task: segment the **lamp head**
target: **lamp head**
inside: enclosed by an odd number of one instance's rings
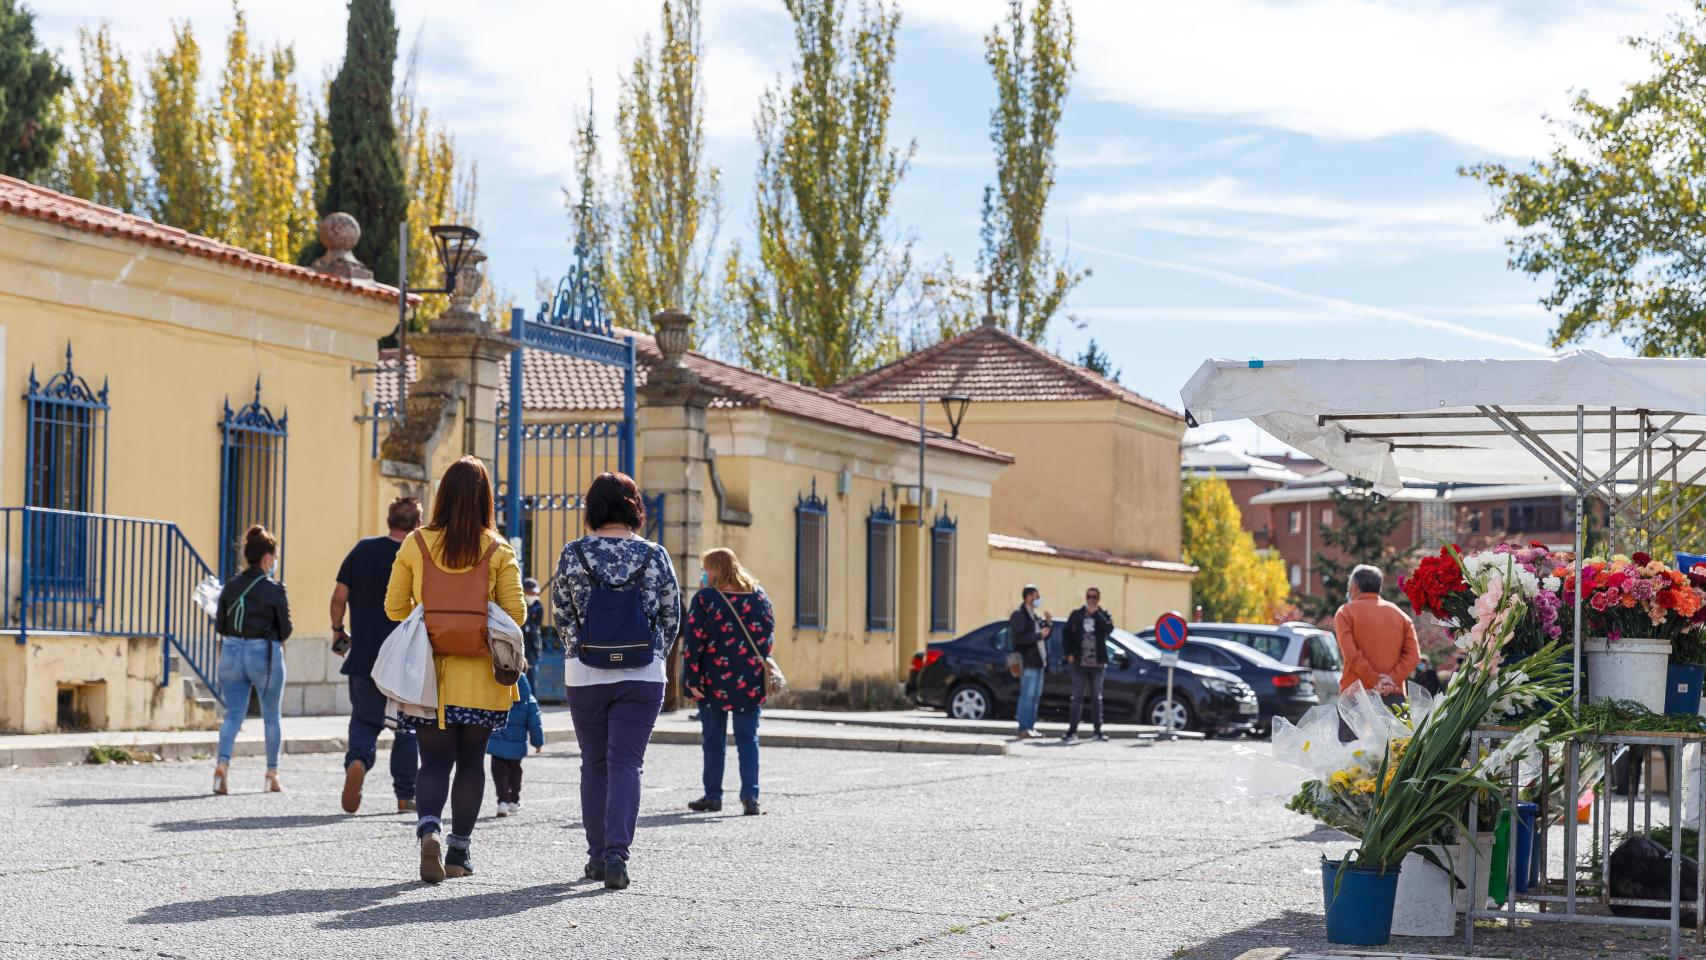
[[[445,293],[454,292],[457,274],[474,248],[480,236],[479,232],[470,226],[451,224],[438,224],[430,227],[429,231],[434,239],[440,264],[445,276]]]
[[[968,395],[951,394],[942,396],[940,400],[950,425],[951,437],[957,439],[960,427],[971,399]]]

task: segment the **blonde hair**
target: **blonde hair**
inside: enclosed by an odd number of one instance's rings
[[[733,551],[727,548],[719,547],[707,551],[701,555],[701,563],[707,574],[711,585],[715,588],[735,592],[753,592],[759,588],[758,582],[741,564]]]

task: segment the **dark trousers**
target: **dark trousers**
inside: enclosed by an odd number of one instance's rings
[[[345,768],[359,759],[366,770],[373,771],[377,761],[377,742],[383,723],[387,697],[380,691],[369,676],[348,676],[351,707],[348,741],[350,746],[344,760]],[[415,798],[419,753],[418,741],[414,732],[399,730],[395,732],[388,761],[395,795],[402,800]]]
[[[719,801],[723,798],[723,787],[728,729],[731,719],[737,752],[741,800],[755,800],[759,799],[759,748],[758,733],[761,709],[756,705],[732,711],[725,710],[713,703],[700,704],[699,715],[702,728],[703,772],[704,797]]]
[[[470,724],[448,723],[443,729],[433,726],[422,727],[418,733],[422,758],[417,803],[418,816],[417,837],[439,829],[444,808],[448,800],[452,813],[452,828],[448,839],[451,846],[466,846],[477,819],[483,799],[484,781],[484,760],[488,740],[492,732],[489,728]]]
[[[601,862],[612,856],[627,861],[638,818],[644,755],[663,700],[665,683],[632,680],[568,688],[568,700],[574,731],[581,754],[581,809],[589,860]]]
[[[491,772],[497,803],[519,803],[523,772],[522,759],[493,756],[490,759]]]
[[[1103,689],[1106,670],[1101,667],[1088,667],[1074,664],[1072,668],[1072,695],[1068,736],[1076,735],[1081,721],[1087,688],[1092,699],[1092,717],[1095,733],[1101,734],[1104,716]]]

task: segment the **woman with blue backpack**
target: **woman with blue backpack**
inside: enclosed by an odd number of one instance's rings
[[[595,478],[582,499],[586,535],[563,546],[552,590],[554,618],[566,643],[568,703],[581,758],[581,810],[589,854],[584,875],[616,890],[629,886],[629,853],[638,817],[644,754],[663,701],[666,680],[665,663],[681,622],[681,592],[669,554],[659,545],[639,536],[646,512],[635,482],[625,474],[606,472]]]
[[[491,735],[487,746],[497,801],[496,816],[505,817],[519,812],[523,760],[530,740],[536,754],[543,749],[544,739],[539,706],[527,677],[523,675],[518,678],[519,700],[510,708],[507,725]]]

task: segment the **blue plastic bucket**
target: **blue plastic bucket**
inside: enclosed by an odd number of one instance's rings
[[[1322,860],[1322,872],[1327,941],[1337,944],[1368,946],[1386,945],[1390,940],[1393,910],[1400,868],[1396,864],[1383,871],[1373,867],[1343,866],[1340,861]]]
[[[1706,665],[1673,662],[1668,666],[1665,702],[1665,714],[1675,716],[1690,716],[1698,714],[1701,702],[1702,685],[1706,678]]]
[[[1535,828],[1538,807],[1536,803],[1518,802],[1517,807],[1518,823],[1515,846],[1515,881],[1517,894],[1526,893],[1537,881],[1538,862],[1536,857]]]

